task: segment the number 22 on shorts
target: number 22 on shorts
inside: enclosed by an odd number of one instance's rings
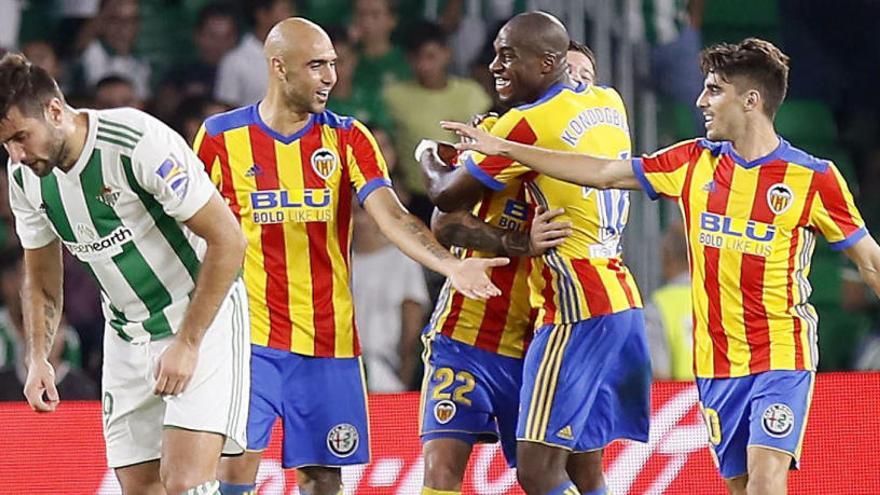
[[[475,388],[475,379],[473,375],[466,371],[460,371],[456,372],[452,369],[447,367],[443,367],[435,370],[432,376],[432,381],[436,383],[433,388],[432,395],[432,400],[449,400],[450,398],[457,403],[468,406],[471,405],[471,400],[465,396]],[[451,388],[451,392],[446,391]]]

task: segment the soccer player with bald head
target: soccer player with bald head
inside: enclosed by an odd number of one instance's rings
[[[421,146],[420,163],[429,183],[429,195],[442,212],[469,210],[482,214],[507,195],[524,203],[516,209],[502,206],[495,216],[483,215],[493,226],[520,230],[507,236],[510,240],[527,229],[535,211],[564,212],[556,232],[566,238],[526,265],[530,306],[537,314],[536,330],[524,358],[517,424],[515,459],[508,455],[508,461],[516,463],[519,482],[528,494],[546,495],[605,494],[606,488],[601,468],[604,447],[619,437],[642,441],[648,440],[650,373],[640,296],[632,276],[622,262],[620,241],[627,220],[629,202],[626,192],[587,189],[534,173],[513,160],[470,152],[461,153],[456,167],[447,167],[430,145]],[[560,150],[582,150],[609,157],[624,157],[630,154],[630,140],[624,104],[615,90],[574,82],[566,56],[571,43],[563,25],[549,14],[535,12],[518,15],[502,27],[494,42],[496,55],[489,68],[495,77],[495,88],[502,101],[514,106],[488,130],[493,136]],[[476,364],[453,357],[432,356],[459,377],[466,371],[475,377],[470,393],[444,402],[458,416],[434,422],[425,408],[423,434],[427,459],[434,449],[431,442],[445,441],[450,448],[480,439],[479,422],[465,423],[461,417],[486,394],[498,405],[503,394],[494,390],[501,374],[479,372],[500,358],[488,357]],[[447,382],[435,375],[424,391],[426,402],[441,406]],[[427,475],[425,495],[450,495],[456,491],[431,485],[445,480]],[[443,327],[434,329],[433,351],[448,348]],[[493,410],[502,441],[506,409]],[[595,67],[589,67],[586,71],[585,78],[592,79]],[[461,434],[462,424],[469,426],[470,437]],[[528,241],[519,254],[529,255]],[[521,221],[511,222],[518,215]]]
[[[350,252],[352,201],[358,200],[387,237],[412,258],[447,277],[467,297],[486,298],[500,293],[484,272],[507,262],[504,258],[459,260],[445,250],[422,223],[404,209],[391,188],[385,162],[372,135],[361,122],[325,110],[329,95],[336,81],[335,52],[328,36],[318,25],[301,18],[289,18],[272,27],[263,48],[269,69],[269,86],[261,102],[206,119],[193,146],[242,227],[248,242],[243,273],[251,306],[252,353],[251,366],[253,380],[248,425],[248,453],[222,461],[220,472],[222,494],[252,493],[262,452],[268,445],[271,429],[277,418],[282,418],[284,433],[282,466],[296,469],[301,493],[311,495],[334,495],[341,492],[341,466],[368,463],[369,447],[366,394],[350,291]]]

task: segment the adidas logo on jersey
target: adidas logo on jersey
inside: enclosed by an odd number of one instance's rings
[[[702,187],[702,190],[711,193],[716,191],[716,184],[714,180],[711,180]]]
[[[562,439],[567,440],[573,440],[573,432],[571,427],[572,426],[568,425],[563,428],[557,432],[556,436]]]
[[[246,178],[247,177],[252,177],[256,176],[264,174],[262,170],[257,164],[253,164],[245,173]]]

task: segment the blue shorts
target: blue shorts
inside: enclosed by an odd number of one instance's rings
[[[443,335],[437,334],[426,341],[426,368],[422,391],[422,410],[420,435],[423,442],[438,438],[456,438],[472,444],[476,442],[494,442],[500,440],[502,449],[509,466],[515,467],[516,439],[515,432],[519,402],[519,393],[522,376],[522,359],[503,356],[455,341]]]
[[[651,371],[642,309],[632,309],[618,313],[591,318],[574,324],[560,325],[545,325],[538,330],[526,354],[517,438],[523,441],[536,442],[578,452],[602,449],[613,440],[623,438],[646,442],[649,434]]]
[[[260,451],[266,449],[269,443],[271,431],[276,419],[281,418],[283,430],[282,464],[284,468],[308,466],[339,466],[369,463],[369,436],[366,391],[360,358],[322,358],[305,356],[262,346],[252,345],[251,372],[251,395],[247,433],[249,450]]]
[[[797,469],[811,399],[815,373],[811,371],[774,370],[742,377],[717,379],[697,378],[697,384],[701,405],[708,429],[710,442],[716,463],[723,478],[729,479],[747,474],[747,446],[756,445],[787,453],[792,456],[792,468]]]

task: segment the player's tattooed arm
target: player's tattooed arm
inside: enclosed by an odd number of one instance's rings
[[[532,254],[529,237],[527,233],[496,227],[481,220],[471,213],[466,211],[458,211],[450,213],[445,213],[435,209],[432,221],[432,229],[440,243],[448,247],[457,246],[497,254],[509,256],[528,256]]]
[[[450,252],[445,249],[435,241],[431,233],[423,223],[417,218],[410,214],[406,214],[402,219],[404,228],[415,237],[424,248],[438,260],[448,260],[455,259]]]
[[[55,410],[60,400],[55,385],[55,372],[50,360],[51,350],[60,321],[63,302],[62,294],[63,270],[60,242],[56,240],[42,248],[24,250],[24,282],[21,290],[23,318],[27,339],[28,373],[23,393],[32,409],[39,412],[50,412]]]

